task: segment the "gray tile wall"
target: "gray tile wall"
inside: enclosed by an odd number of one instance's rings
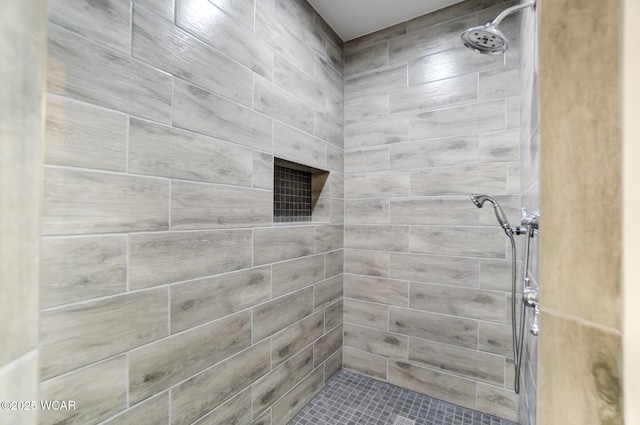
[[[160,0],[106,0],[52,0],[48,2],[49,29],[41,313],[40,353],[41,398],[77,400],[76,411],[41,412],[40,423],[125,424],[284,424],[342,367],[343,256],[343,44],[308,4],[301,0]],[[305,225],[272,224],[273,155],[330,172],[313,215],[316,222]]]
[[[521,90],[520,111],[521,132],[520,137],[521,163],[521,206],[529,211],[540,210],[540,151],[538,85],[538,22],[535,11],[527,10],[519,16],[520,24],[520,86]],[[537,425],[537,363],[538,339],[527,332],[525,338],[521,376],[521,393],[518,399],[519,407],[519,423],[523,425]],[[538,258],[538,238],[533,239],[530,277],[532,285],[538,286],[539,279]],[[532,315],[529,309],[527,321],[527,329],[532,323]]]
[[[0,402],[38,400],[38,351],[40,232],[42,197],[42,161],[44,142],[44,100],[46,49],[46,18],[44,0],[5,3],[0,18],[0,78],[2,82],[0,103],[0,324]],[[37,423],[37,411],[22,409],[7,409],[4,405],[0,412],[0,425],[33,425]]]
[[[509,253],[507,242],[490,208],[478,210],[467,197],[472,192],[490,193],[500,199],[513,223],[519,219],[521,185],[520,172],[520,151],[518,22],[513,16],[503,22],[501,28],[513,42],[506,56],[481,56],[461,46],[459,36],[464,29],[488,21],[509,5],[498,1],[470,0],[349,42],[345,43],[345,211],[344,364],[346,368],[454,403],[510,419],[517,419],[517,398],[512,389],[512,360],[508,308],[510,298]]]

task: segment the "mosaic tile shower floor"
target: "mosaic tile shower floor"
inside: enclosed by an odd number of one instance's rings
[[[424,425],[518,425],[513,422],[452,404],[410,391],[342,369],[289,423],[289,425],[401,425],[407,424]],[[411,419],[405,422],[402,417]]]

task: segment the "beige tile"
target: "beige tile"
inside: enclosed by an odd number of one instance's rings
[[[362,250],[346,249],[344,254],[345,260],[345,272],[380,277],[389,277],[389,252],[382,252]]]
[[[60,96],[48,95],[46,109],[46,133],[45,162],[49,164],[64,165],[116,171],[126,171],[127,139],[127,119],[126,115],[78,102]]]
[[[350,174],[345,176],[345,198],[363,198],[382,197],[405,196],[409,195],[409,190],[410,176],[408,171],[387,171],[389,172]]]
[[[301,320],[273,335],[271,339],[271,354],[272,366],[275,367],[323,335],[324,329],[324,311],[319,311]]]
[[[304,101],[317,110],[324,110],[325,106],[325,100],[324,91],[321,85],[315,81],[313,77],[296,67],[289,61],[280,55],[276,53],[274,64],[274,73],[273,80],[275,84]]]
[[[271,298],[271,276],[269,267],[265,266],[192,281],[171,286],[170,291],[171,325],[171,332],[175,333],[203,323],[211,321],[253,306]]]
[[[273,405],[272,410],[272,422],[275,424],[285,424],[291,420],[299,410],[307,404],[322,388],[324,384],[324,371],[322,367],[318,367],[288,393]]]
[[[507,313],[505,303],[505,294],[501,292],[489,291],[441,285],[425,284],[411,282],[410,287],[410,307],[416,309],[487,321],[505,323]]]
[[[434,138],[457,136],[473,133],[481,132],[496,131],[505,129],[505,100],[499,100],[482,102],[431,111],[422,113],[409,121],[409,130],[410,140],[420,140]]]
[[[208,413],[264,375],[269,371],[269,341],[264,341],[208,369],[173,388],[171,403],[173,424],[187,425]]]
[[[408,251],[410,239],[409,234],[409,227],[405,226],[346,225],[345,228],[345,248],[364,249],[371,249],[389,251]]]
[[[316,310],[327,306],[343,296],[343,275],[338,275],[318,283],[314,287],[314,307]]]
[[[253,75],[251,71],[224,55],[219,53],[181,29],[174,25],[173,18],[167,19],[144,7],[136,7],[134,11],[133,23],[132,56],[159,69],[246,106],[252,106]],[[217,72],[210,72],[213,68]]]
[[[438,372],[425,368],[403,362],[389,360],[389,382],[394,385],[434,397],[447,402],[472,409],[476,409],[476,383],[473,381]]]
[[[408,170],[420,168],[450,166],[454,165],[477,164],[479,156],[479,139],[477,134],[469,134],[461,136],[449,137],[437,139],[431,139],[423,141],[413,141],[406,143],[399,143],[390,146],[390,168],[396,170]]]
[[[147,400],[132,407],[122,414],[104,423],[106,425],[137,425],[141,423],[160,425],[169,424],[169,400],[168,391],[156,397]]]
[[[313,361],[314,367],[318,367],[320,365],[342,348],[343,344],[343,326],[339,325],[318,339],[313,345]]]
[[[176,79],[174,84],[173,121],[174,126],[253,148],[267,151],[271,151],[272,139],[272,124],[269,118],[250,109],[205,90]]]
[[[131,15],[130,10],[130,2],[126,0],[117,0],[111,1],[104,5],[78,0],[55,0],[47,3],[48,20],[92,40],[106,45],[128,55],[131,35],[130,30]]]
[[[167,124],[171,118],[171,94],[172,80],[170,76],[151,67],[131,59],[128,54],[121,54],[65,30],[55,25],[49,25],[48,34],[49,41],[47,75],[47,90],[53,94],[67,95],[73,98]]]
[[[502,259],[506,257],[505,235],[502,229],[497,226],[492,228],[476,227],[453,227],[431,226],[426,227],[412,226],[410,235],[411,239],[410,252],[440,255],[447,255],[465,257],[478,257]]]
[[[411,171],[411,195],[448,195],[478,193],[507,194],[507,166],[503,164],[485,164],[472,166],[458,167],[445,167]]]
[[[294,127],[309,134],[313,134],[314,128],[314,112],[312,107],[277,86],[262,78],[256,78],[254,82],[254,109],[284,123]]]
[[[369,353],[391,358],[407,360],[408,356],[408,342],[409,338],[407,336],[370,328],[348,323],[344,324],[344,343],[345,347],[351,347]]]
[[[132,349],[151,342],[167,335],[168,298],[166,288],[121,295],[100,300],[77,304],[41,313],[40,338],[40,358],[42,379],[46,379]]]
[[[478,322],[473,320],[414,310],[395,307],[390,307],[389,314],[389,331],[413,337],[474,349],[478,347]]]
[[[350,173],[362,173],[380,171],[387,171],[389,168],[389,148],[386,146],[372,148],[366,149],[350,150],[346,152],[344,158],[345,168],[345,172]]]
[[[54,379],[47,380],[41,383],[39,396],[40,400],[49,401],[75,401],[76,409],[42,410],[38,423],[44,425],[48,425],[64,423],[71,424],[97,424],[117,413],[126,409],[127,403],[127,365],[126,356],[122,355]]]
[[[246,186],[251,186],[251,178],[253,153],[249,150],[208,137],[131,118],[129,132],[128,170],[132,173],[188,180]]]
[[[404,142],[409,140],[409,117],[392,117],[392,118],[368,121],[364,122],[347,125],[345,127],[345,149],[352,149]]]
[[[305,256],[313,253],[314,247],[314,227],[282,227],[266,229],[256,229],[254,232],[253,257],[254,265],[263,264]]]
[[[40,377],[38,371],[38,355],[37,348],[11,361],[7,364],[3,364],[0,370],[0,399],[8,401],[17,401],[38,400],[39,396]],[[37,424],[37,410],[2,410],[0,413],[0,423],[7,424],[28,425]]]
[[[248,388],[227,401],[197,421],[197,425],[238,425],[251,423],[252,415],[252,408],[251,389]]]
[[[309,346],[277,367],[253,385],[252,389],[253,407],[254,416],[258,416],[292,388],[307,375],[312,372],[314,364],[314,355],[312,346]]]
[[[493,415],[513,421],[517,421],[517,396],[513,391],[478,383],[477,392],[477,409],[482,412],[488,413]]]
[[[271,225],[273,218],[273,196],[271,191],[187,182],[173,181],[171,187],[171,229],[176,230],[191,230],[215,228],[231,228],[262,226]]]
[[[43,231],[44,235],[95,233],[106,233],[130,231],[163,230],[168,229],[168,211],[169,181],[163,180],[69,169],[46,168],[45,173],[45,192],[43,210]]]
[[[468,49],[461,45],[456,47],[416,58],[409,59],[408,74],[409,72],[409,85],[415,85],[427,82],[440,80],[466,74],[474,74],[478,72],[503,67],[505,59],[503,55],[496,56],[486,55],[470,54]]]
[[[321,169],[327,169],[327,143],[315,137],[278,122],[274,123],[274,153],[277,157],[305,165]]]
[[[389,98],[389,110],[390,114],[416,114],[432,110],[459,105],[476,102],[478,95],[478,83],[476,74],[470,74],[437,81],[429,82],[400,89],[391,92]]]
[[[461,197],[436,197],[420,198],[418,197],[390,199],[390,220],[391,224],[419,225],[478,225],[478,211],[470,207],[470,201],[467,196]]]
[[[240,24],[230,16],[220,10],[215,4],[220,4],[225,0],[217,0],[213,3],[206,0],[175,0],[176,9],[175,18],[177,26],[193,34],[201,40],[220,52],[226,55],[260,75],[266,78],[271,78],[273,66],[273,49],[253,33],[253,22],[250,29]],[[245,1],[241,3],[231,2],[224,2],[228,5],[245,5]]]
[[[383,304],[368,302],[350,298],[344,298],[344,322],[349,323],[376,328],[384,331],[388,330],[389,317],[388,312],[388,306]]]
[[[320,254],[318,255],[310,256],[275,264],[272,266],[273,292],[273,296],[276,297],[298,290],[307,286],[318,282],[324,279],[325,262],[324,255]]]
[[[505,361],[504,357],[488,354],[475,350],[471,350],[454,346],[416,338],[410,338],[409,345],[409,361],[423,366],[475,380],[502,386],[505,378]]]
[[[620,336],[564,318],[542,313],[541,324],[544,333],[539,346],[540,366],[538,380],[538,423],[546,423],[553,419],[569,424],[597,424],[605,422],[616,424],[623,424],[623,402],[621,374],[622,351]]]
[[[315,253],[330,251],[343,248],[344,244],[344,226],[340,225],[325,225],[316,227],[315,242]]]
[[[388,358],[379,356],[362,351],[347,347],[343,347],[343,367],[348,370],[351,370],[378,380],[387,381],[387,369]]]
[[[455,286],[474,287],[478,286],[479,263],[479,259],[411,254],[391,253],[390,262],[390,276],[395,279],[409,280],[423,282],[436,282]]]
[[[384,304],[395,305],[403,307],[408,307],[408,299],[409,295],[408,282],[375,277],[371,276],[364,276],[345,274],[345,291],[344,296],[356,299]]]
[[[250,230],[220,230],[218,231],[178,233],[138,234],[130,236],[129,276],[131,288],[143,288],[177,282],[251,267],[251,246],[252,236]]]
[[[365,199],[345,200],[345,223],[350,224],[389,224],[389,199],[383,198],[376,199]]]
[[[344,93],[346,98],[349,99],[377,94],[390,91],[390,90],[402,88],[407,86],[407,64],[402,64],[350,78],[344,80]]]
[[[259,341],[264,338],[272,335],[278,331],[310,315],[313,311],[313,287],[308,287],[253,308],[252,314],[253,326],[253,341]]]
[[[43,238],[42,247],[40,298],[40,307],[45,308],[115,294],[126,291],[126,236],[108,236],[104,237],[68,238]]]

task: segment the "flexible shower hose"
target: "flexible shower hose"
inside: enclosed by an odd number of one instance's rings
[[[517,294],[516,288],[517,276],[517,267],[516,246],[514,237],[512,232],[507,233],[511,242],[512,250],[512,325],[512,330],[514,357],[515,376],[514,389],[515,393],[519,395],[520,389],[520,380],[524,334],[525,315],[524,302],[520,302],[521,309],[520,314],[520,333],[518,339],[517,328],[517,318],[516,314]],[[525,275],[528,268],[529,242],[529,232],[527,232],[527,245],[525,255],[525,261],[527,264],[525,267]]]

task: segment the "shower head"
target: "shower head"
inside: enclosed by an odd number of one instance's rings
[[[535,7],[535,0],[530,0],[525,3],[508,8],[502,12],[492,21],[488,22],[484,25],[471,28],[463,32],[461,38],[466,47],[478,53],[493,55],[499,55],[505,53],[509,46],[508,39],[497,27],[505,17],[519,10],[529,7]]]
[[[478,53],[493,55],[499,55],[504,53],[508,48],[508,41],[502,32],[490,23],[485,25],[471,28],[465,31],[461,36],[462,41],[466,47]]]
[[[494,212],[496,216],[497,220],[503,229],[508,235],[512,235],[513,231],[509,223],[506,215],[498,202],[494,200],[491,196],[487,195],[471,194],[470,198],[475,205],[479,208],[483,208],[484,203],[488,201],[492,204],[494,208]]]

